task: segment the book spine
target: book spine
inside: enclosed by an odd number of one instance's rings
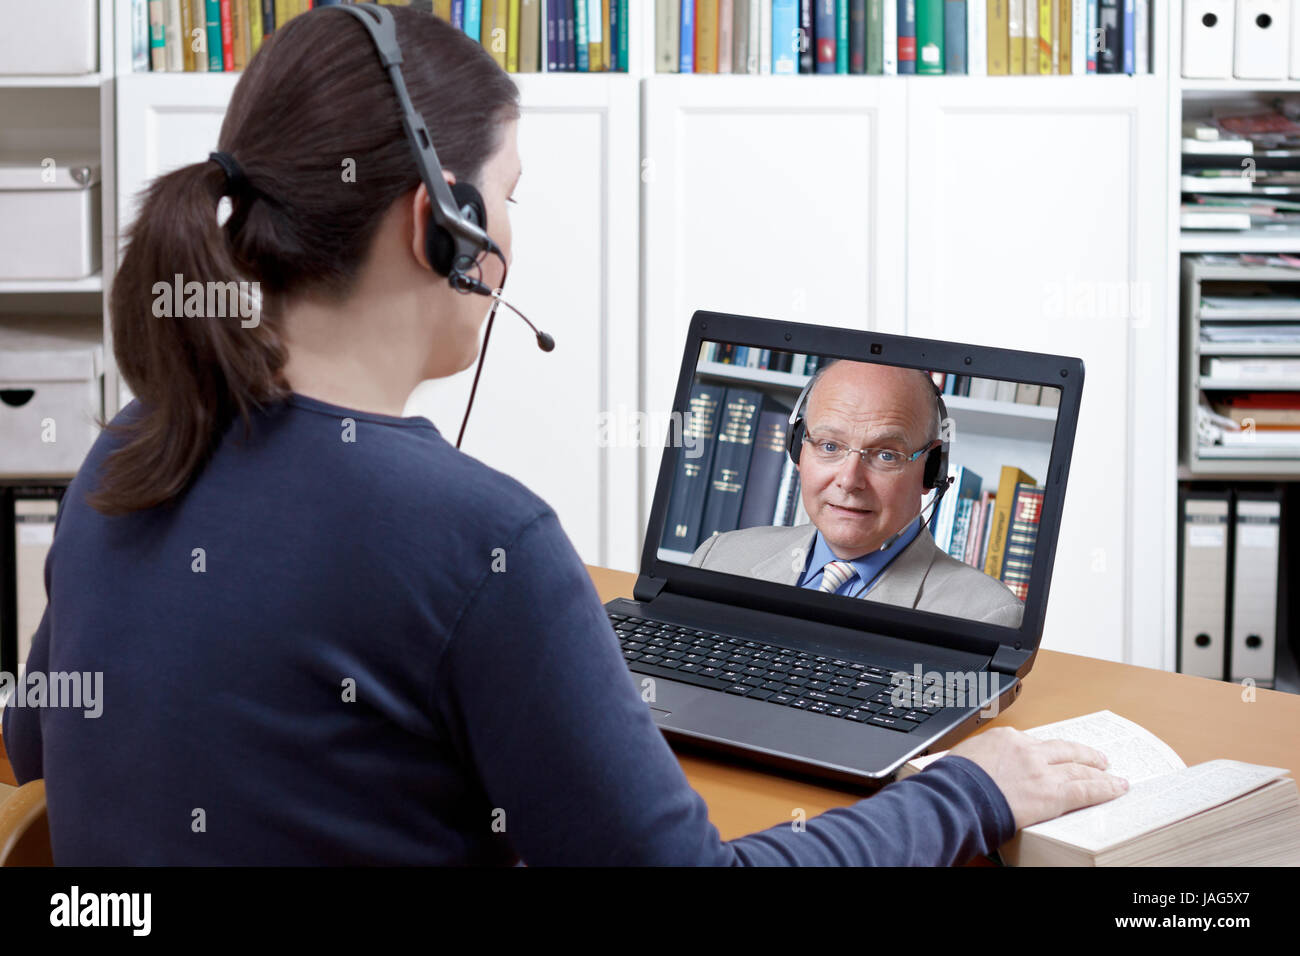
[[[259,50],[264,38],[264,28],[262,20],[262,5],[261,0],[248,0],[248,10],[247,27],[249,39],[249,60]]]
[[[757,72],[761,74],[769,74],[773,72],[773,20],[775,0],[751,0],[751,24],[755,18],[753,9],[757,7],[758,34],[756,39],[759,56]]]
[[[967,74],[967,49],[966,0],[944,0],[943,69],[944,74]]]
[[[191,32],[192,26],[192,10],[190,0],[177,0],[177,11],[179,18],[179,42],[182,59],[182,69],[186,72],[196,72],[196,65],[194,51],[192,47],[193,39]]]
[[[718,0],[696,0],[694,49],[695,53],[695,73],[715,74],[717,70],[717,44]]]
[[[588,0],[587,19],[588,71],[593,72],[600,72],[604,70],[605,46],[605,32],[604,27],[605,21],[602,0]]]
[[[513,73],[519,72],[519,40],[520,18],[520,0],[508,0],[506,36],[506,71]]]
[[[166,41],[164,0],[149,0],[149,9],[150,63],[152,71],[167,71]]]
[[[1117,53],[1120,49],[1120,12],[1118,4],[1119,0],[1098,0],[1100,40],[1097,56],[1097,74],[1110,74],[1119,72],[1120,61]]]
[[[231,4],[233,0],[220,0],[221,49],[222,53],[223,70],[227,72],[234,72],[235,66],[233,43],[233,28]]]
[[[574,8],[575,12],[574,41],[576,56],[576,69],[580,72],[590,72],[590,60],[588,22],[588,0],[575,0]]]
[[[749,0],[734,0],[732,40],[732,73],[743,74],[748,72],[750,31],[749,20],[750,4]]]
[[[836,41],[835,72],[839,74],[847,74],[849,70],[850,41],[849,36],[849,17],[848,0],[836,0],[835,5]]]
[[[464,21],[465,0],[452,0],[451,5],[451,22],[453,26],[464,31],[465,19]]]
[[[806,74],[815,72],[815,34],[814,25],[816,0],[799,0],[799,22],[798,73]]]
[[[945,0],[916,0],[915,5],[915,41],[916,53],[915,72],[919,74],[932,75],[940,75],[944,73],[945,55]]]
[[[801,32],[798,22],[798,9],[797,0],[772,0],[772,30],[771,69],[773,74],[793,74],[798,72],[798,46],[801,36]]]
[[[181,12],[180,0],[166,0],[164,7],[164,25],[166,68],[168,72],[184,72],[184,64]]]
[[[814,24],[815,48],[816,55],[815,68],[816,73],[834,73],[836,57],[836,0],[816,0],[816,14]]]
[[[914,0],[897,0],[898,17],[897,21],[898,39],[897,62],[897,71],[900,75],[917,73],[917,12]]]
[[[484,0],[465,0],[463,14],[463,31],[468,35],[479,41],[482,46],[490,52],[491,36],[484,34]],[[497,0],[486,0],[491,4]]]
[[[1053,0],[1056,13],[1056,30],[1054,38],[1053,66],[1054,72],[1063,75],[1069,75],[1071,71],[1071,43],[1072,35],[1070,21],[1072,0]]]
[[[967,25],[966,63],[968,75],[988,75],[987,57],[988,43],[987,0],[967,0],[966,9],[966,21]]]
[[[246,7],[243,0],[230,0],[231,22],[231,42],[234,70],[238,72],[244,70],[246,63],[246,44],[245,21]]]
[[[1054,30],[1054,25],[1052,19],[1052,0],[1037,0],[1037,23],[1038,27],[1037,58],[1038,68],[1036,72],[1040,75],[1050,75],[1052,71],[1052,38]]]
[[[1135,0],[1122,0],[1122,21],[1121,28],[1122,50],[1122,65],[1120,72],[1132,75],[1135,71]]]
[[[261,0],[263,38],[269,37],[275,30],[277,21],[276,17],[275,0]],[[448,0],[441,0],[442,3],[446,4]]]
[[[1070,67],[1069,71],[1071,75],[1082,75],[1086,73],[1086,58],[1085,47],[1087,0],[1070,0]]]
[[[695,72],[694,63],[694,42],[695,28],[694,24],[695,0],[681,0],[679,22],[679,55],[678,72],[683,73],[691,73]]]
[[[540,57],[540,0],[520,0],[518,55],[519,72],[535,73],[539,71]]]
[[[223,50],[220,5],[220,0],[205,0],[206,46],[209,72],[220,72],[224,70]]]
[[[732,73],[733,36],[735,9],[733,0],[718,0],[716,53],[715,58],[717,73]]]
[[[988,20],[987,55],[988,75],[1007,75],[1009,71],[1009,51],[1008,0],[987,0]]]
[[[1097,65],[1097,50],[1100,44],[1099,19],[1099,7],[1098,0],[1086,0],[1086,9],[1084,29],[1085,67],[1087,73],[1094,74],[1098,72]]]
[[[209,72],[208,34],[206,19],[206,5],[205,0],[184,0],[188,3],[190,10],[190,20],[189,35],[187,40],[193,56],[193,68],[195,72]]]
[[[1026,72],[1025,53],[1026,38],[1025,21],[1026,3],[1033,0],[1007,0],[1008,20],[1008,75],[1021,75]]]
[[[867,46],[868,42],[867,7],[867,0],[849,0],[849,53],[848,72],[859,75],[867,73]]]
[[[616,0],[618,11],[618,54],[616,70],[627,73],[629,69],[629,0]]]
[[[870,75],[881,75],[883,71],[883,0],[866,0],[866,30],[865,45],[866,73]]]
[[[565,22],[564,26],[565,60],[568,72],[576,72],[578,68],[578,41],[577,8],[580,0],[565,0]]]
[[[882,75],[893,75],[898,73],[898,31],[897,23],[899,6],[896,0],[882,0],[881,12],[882,32]]]
[[[132,72],[148,72],[150,64],[150,42],[149,9],[147,0],[132,0],[131,14],[132,44]]]

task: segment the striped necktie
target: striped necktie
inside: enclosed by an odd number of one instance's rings
[[[819,586],[819,591],[833,593],[838,590],[841,585],[855,576],[856,572],[852,564],[846,561],[835,560],[825,566],[822,580]]]

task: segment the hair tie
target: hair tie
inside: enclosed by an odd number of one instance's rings
[[[241,195],[252,191],[251,186],[242,169],[231,154],[221,151],[214,151],[209,154],[209,160],[217,163],[224,171],[226,178],[226,188],[223,194],[228,195]]]

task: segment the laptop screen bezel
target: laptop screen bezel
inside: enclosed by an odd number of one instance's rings
[[[703,342],[713,341],[751,347],[841,358],[1058,388],[1060,392],[1048,471],[1041,484],[1045,491],[1025,607],[1019,629],[989,624],[948,615],[819,592],[661,560],[657,554],[681,446],[674,447],[671,423],[666,436],[640,564],[641,580],[672,593],[855,628],[954,649],[993,655],[1001,648],[1015,649],[1017,658],[1031,659],[1041,640],[1080,405],[1084,368],[1078,358],[697,310],[691,320],[673,403],[674,418],[686,412]],[[953,445],[959,453],[960,435]]]

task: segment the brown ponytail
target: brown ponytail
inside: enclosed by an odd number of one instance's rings
[[[228,179],[220,164],[207,160],[157,178],[146,191],[110,295],[114,352],[123,377],[139,401],[139,414],[124,424],[109,426],[122,440],[106,460],[90,505],[106,514],[122,514],[172,501],[188,487],[234,419],[288,395],[282,372],[287,356],[279,330],[283,303],[305,292],[335,296],[347,294],[386,210],[420,184],[393,92],[367,33],[351,16],[324,8],[288,21],[263,44],[234,89],[219,138],[219,149],[235,158],[247,179],[224,226],[218,224],[218,207]],[[443,168],[475,184],[486,161],[499,146],[502,121],[519,116],[516,86],[481,46],[444,20],[407,8],[391,7],[404,55],[403,75],[413,101],[431,131]]]

